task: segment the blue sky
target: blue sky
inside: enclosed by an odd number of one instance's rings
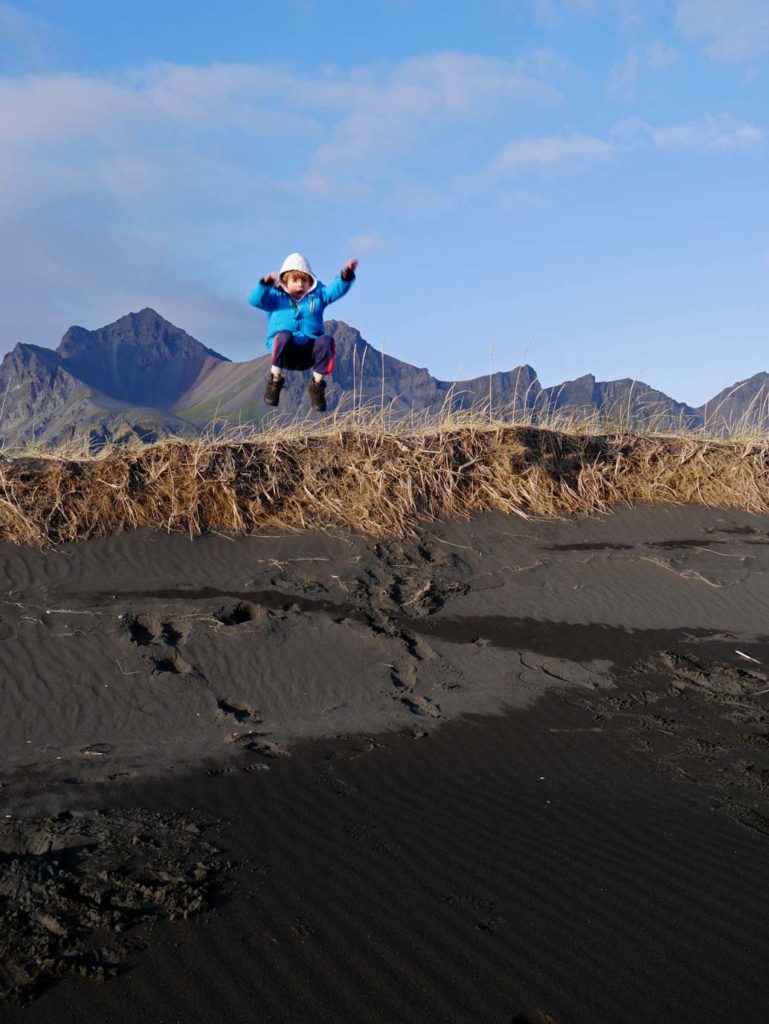
[[[356,326],[370,343],[450,380],[530,362],[545,386],[592,372],[600,379],[636,377],[694,405],[769,365],[769,0],[477,0],[473,3],[283,0],[279,3],[154,0],[0,0],[0,352],[21,341],[54,346],[71,323],[93,328],[148,305],[233,360],[263,354],[264,318],[244,301],[254,281],[299,249],[325,281],[351,256],[360,258],[359,282],[329,314]]]

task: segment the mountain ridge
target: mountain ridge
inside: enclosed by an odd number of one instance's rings
[[[205,428],[248,423],[258,428],[265,420],[284,420],[310,411],[305,389],[309,374],[291,374],[277,413],[265,406],[262,397],[270,363],[269,354],[238,363],[209,348],[147,306],[93,331],[76,325],[67,329],[56,349],[19,342],[0,363],[0,442],[6,446],[25,443],[54,445],[83,436],[94,444],[132,439],[151,440],[169,433],[193,436]],[[421,368],[374,349],[355,328],[334,319],[324,325],[337,341],[337,354],[328,394],[329,412],[368,403],[398,416],[415,412],[425,416],[464,409],[483,403],[499,413],[525,413],[539,420],[560,415],[582,418],[599,413],[605,421],[667,429],[701,427],[706,419],[726,425],[751,413],[758,427],[769,428],[769,373],[762,372],[726,388],[698,408],[680,402],[639,380],[598,381],[592,373],[543,389],[534,368],[527,364],[464,381],[443,381]]]

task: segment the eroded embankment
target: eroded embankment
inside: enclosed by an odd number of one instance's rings
[[[590,515],[620,504],[684,502],[763,513],[769,511],[769,441],[722,441],[680,436],[576,435],[529,427],[486,427],[426,430],[404,433],[359,429],[320,434],[258,435],[248,440],[196,441],[167,440],[142,448],[115,448],[97,458],[74,460],[55,455],[0,460],[0,540],[40,546],[118,533],[139,527],[188,532],[191,536],[214,530],[240,535],[272,527],[325,529],[334,526],[351,527],[377,535],[402,536],[411,532],[418,522],[495,510],[522,516]]]

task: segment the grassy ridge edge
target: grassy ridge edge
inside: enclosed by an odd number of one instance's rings
[[[238,535],[271,528],[298,529],[356,528],[377,535],[404,536],[422,522],[494,510],[517,516],[589,515],[607,511],[619,503],[691,503],[769,513],[769,439],[724,440],[683,435],[583,434],[524,425],[482,424],[392,430],[364,425],[338,427],[327,432],[266,433],[239,438],[166,439],[147,446],[115,446],[97,456],[75,458],[57,452],[0,457],[0,540],[39,547],[97,537],[142,527],[197,535],[212,531]]]

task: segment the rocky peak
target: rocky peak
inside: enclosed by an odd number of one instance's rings
[[[92,331],[79,326],[69,327],[56,351],[66,368],[81,380],[113,398],[138,405],[168,409],[192,384],[209,361],[227,361],[224,357],[205,346],[148,307],[136,313],[131,313],[102,328]]]

